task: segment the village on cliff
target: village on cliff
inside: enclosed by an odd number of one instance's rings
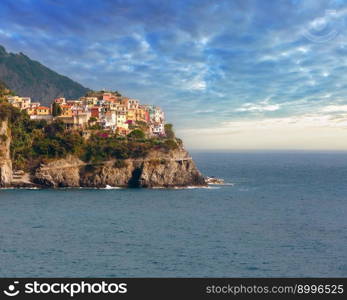
[[[85,96],[78,99],[68,100],[62,97],[54,99],[51,107],[43,106],[38,102],[32,102],[30,97],[8,96],[7,101],[15,107],[27,112],[31,119],[36,120],[45,120],[48,122],[55,120],[60,120],[65,124],[67,128],[76,129],[82,129],[96,127],[100,129],[111,130],[120,135],[128,135],[139,123],[142,128],[146,128],[148,136],[165,136],[165,122],[164,113],[159,106],[141,104],[138,100],[125,97],[116,92],[99,91],[101,92],[90,92]]]

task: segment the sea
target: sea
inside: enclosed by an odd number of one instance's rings
[[[297,151],[245,152],[190,152],[198,167],[204,175],[225,179],[225,185],[212,185],[207,188],[163,189],[96,189],[20,190],[10,189],[0,190],[0,277],[347,277],[347,152],[301,152]]]

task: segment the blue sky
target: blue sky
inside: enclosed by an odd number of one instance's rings
[[[347,1],[287,0],[254,0],[226,1],[188,0],[162,1],[72,0],[68,1],[42,0],[1,0],[0,5],[0,43],[13,52],[22,52],[55,70],[93,89],[116,89],[125,95],[162,106],[169,121],[174,123],[179,136],[183,137],[189,148],[220,149],[347,149],[347,71]]]

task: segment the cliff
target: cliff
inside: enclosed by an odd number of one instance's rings
[[[37,184],[48,187],[104,187],[108,186],[117,187],[167,187],[204,186],[206,185],[204,178],[196,167],[192,159],[184,149],[181,148],[176,150],[172,150],[165,153],[153,150],[145,158],[120,160],[111,160],[96,164],[89,164],[84,162],[73,156],[68,156],[67,158],[52,161],[37,168],[31,179]]]
[[[68,131],[59,123],[48,124],[41,128],[40,122],[32,122],[27,115],[7,103],[3,102],[0,107],[0,186],[27,187],[37,186],[42,187],[104,187],[108,186],[121,187],[167,187],[206,186],[205,180],[196,167],[192,159],[184,149],[180,140],[175,138],[149,138],[139,137],[130,134],[126,137],[120,137],[97,132],[85,139],[82,132],[72,130]]]
[[[0,119],[0,187],[6,187],[11,185],[12,179],[12,164],[10,154],[10,147],[11,139],[10,130],[8,127],[8,122],[6,121],[1,121]]]

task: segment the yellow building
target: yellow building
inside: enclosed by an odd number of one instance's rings
[[[136,120],[136,110],[134,109],[128,109],[127,114],[127,121],[131,121],[135,122]]]
[[[36,108],[36,115],[50,115],[50,108],[48,107],[42,106],[40,106]]]
[[[34,103],[31,103],[29,107],[26,109],[27,113],[29,116],[37,114],[36,113],[37,106],[38,107],[40,107],[40,103],[36,102],[32,102]]]
[[[22,97],[16,96],[12,96],[7,98],[8,102],[13,106],[18,108],[22,110],[29,108],[29,107],[31,103],[31,98],[29,97]]]
[[[64,104],[60,105],[60,106],[62,110],[61,116],[64,117],[72,117],[73,115],[72,109],[71,109],[72,107],[71,106],[66,104]]]
[[[135,120],[138,121],[147,122],[148,120],[147,114],[148,115],[147,111],[143,108],[139,107],[141,108],[136,109],[136,111]]]

